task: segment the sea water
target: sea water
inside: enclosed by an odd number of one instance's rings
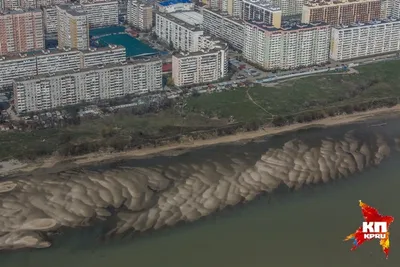
[[[0,253],[0,267],[7,267],[130,267],[134,266],[147,267],[244,267],[291,266],[295,267],[366,266],[400,266],[400,210],[398,206],[400,198],[400,154],[395,151],[393,141],[391,156],[376,167],[370,168],[361,173],[325,184],[304,188],[295,192],[280,191],[270,195],[263,195],[253,201],[217,213],[199,221],[143,234],[133,234],[105,240],[101,237],[105,226],[101,224],[81,229],[67,229],[60,235],[54,237],[53,246],[47,249],[35,249]],[[400,120],[386,120],[387,125],[376,127],[369,126],[383,122],[367,122],[325,129],[314,129],[290,133],[280,136],[266,138],[260,143],[232,144],[196,150],[177,157],[161,157],[152,159],[132,161],[128,163],[138,166],[147,166],[157,163],[176,160],[188,162],[198,160],[203,157],[217,158],[221,154],[235,154],[244,152],[257,155],[268,147],[279,147],[285,142],[294,138],[298,138],[313,143],[327,137],[338,138],[348,131],[356,130],[360,138],[365,134],[377,133],[385,135],[387,138],[400,137]],[[355,251],[350,251],[353,242],[343,242],[344,237],[353,232],[361,225],[362,217],[358,203],[360,199],[379,210],[382,214],[394,216],[395,221],[391,227],[391,253],[386,261],[377,240],[368,241]]]

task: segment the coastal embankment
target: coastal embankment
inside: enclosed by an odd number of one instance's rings
[[[382,108],[349,114],[334,116],[306,123],[299,123],[278,127],[263,127],[259,130],[246,132],[241,132],[231,135],[216,137],[209,139],[194,140],[189,138],[183,141],[177,142],[172,142],[166,145],[155,147],[147,147],[140,149],[134,149],[126,151],[109,153],[103,152],[90,153],[85,155],[65,157],[55,156],[40,158],[35,161],[20,162],[15,160],[8,161],[1,163],[0,174],[4,176],[14,173],[21,172],[30,172],[36,169],[45,168],[49,168],[67,163],[69,164],[84,165],[107,161],[120,160],[126,158],[142,158],[151,157],[157,155],[177,155],[188,150],[202,147],[235,142],[246,141],[259,138],[270,135],[282,134],[286,132],[295,131],[311,127],[326,127],[352,123],[377,118],[384,117],[388,118],[393,117],[400,116],[400,105],[388,108]]]

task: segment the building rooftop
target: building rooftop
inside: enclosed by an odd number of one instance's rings
[[[235,17],[231,16],[226,12],[218,10],[216,10],[208,8],[203,8],[203,12],[205,10],[209,12],[213,13],[217,15],[233,22],[242,25],[244,25],[244,22],[239,17]]]
[[[273,11],[280,11],[280,7],[276,5],[270,0],[243,0],[243,3],[245,3],[253,5],[266,10]]]
[[[373,25],[379,25],[400,21],[400,19],[389,18],[387,19],[375,20],[365,23],[353,23],[349,25],[340,25],[333,27],[336,29],[357,28],[355,27],[367,27]]]
[[[184,22],[193,26],[197,25],[201,25],[203,22],[203,16],[202,14],[195,11],[185,11],[181,12],[176,12],[170,13],[170,15]]]
[[[13,15],[26,13],[33,12],[41,12],[41,9],[37,9],[31,8],[25,9],[17,8],[19,9],[10,10],[6,9],[2,10],[0,10],[0,15]]]
[[[283,22],[281,26],[281,28],[276,28],[273,26],[269,24],[267,24],[261,21],[247,21],[245,22],[249,25],[255,26],[261,29],[272,32],[278,32],[278,31],[282,32],[299,30],[325,26],[330,26],[324,22],[320,22],[307,24],[293,22]]]
[[[71,74],[88,72],[101,69],[106,69],[119,67],[127,65],[132,65],[146,63],[160,61],[161,64],[162,60],[158,57],[147,57],[145,58],[141,58],[133,60],[128,60],[125,62],[118,63],[114,63],[103,65],[95,66],[79,70],[65,71],[54,73],[50,73],[39,75],[27,77],[23,77],[15,79],[15,82],[20,82],[32,80],[44,79],[56,76],[61,76]]]
[[[73,15],[74,16],[82,16],[87,14],[88,13],[83,10],[81,5],[70,4],[66,4],[64,5],[60,5],[56,6],[58,7],[63,10],[64,10],[69,14]]]
[[[193,2],[190,0],[166,0],[168,1],[164,1],[157,3],[162,6],[167,6],[171,5],[183,3],[181,4],[188,4]]]
[[[8,61],[20,59],[22,60],[27,59],[34,58],[40,56],[56,55],[58,54],[71,52],[69,53],[75,53],[79,52],[86,53],[91,53],[96,51],[101,52],[99,51],[104,51],[116,49],[125,49],[125,47],[121,46],[112,45],[110,46],[95,48],[89,48],[89,50],[84,51],[80,51],[76,49],[68,49],[70,48],[58,49],[46,50],[30,52],[26,53],[22,53],[5,56],[0,56],[0,63],[4,62],[5,64]]]
[[[198,26],[200,25],[193,25],[190,23],[188,23],[172,15],[172,14],[179,13],[181,12],[168,13],[164,13],[157,11],[156,10],[156,14],[176,23],[183,27],[188,29],[191,31],[202,31],[202,29]]]
[[[176,53],[172,56],[174,56],[178,58],[182,58],[195,56],[199,56],[207,54],[215,53],[228,48],[228,47],[227,43],[220,39],[209,36],[204,36],[202,37],[208,41],[213,42],[210,49],[200,49],[199,51],[193,52],[184,52]]]
[[[350,4],[358,2],[375,2],[380,0],[306,0],[304,4],[305,6],[312,7],[320,7],[332,5],[339,5]]]

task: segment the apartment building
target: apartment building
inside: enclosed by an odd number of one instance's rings
[[[57,22],[57,10],[55,6],[51,6],[49,7],[44,7],[42,8],[44,24],[45,38],[45,39],[56,40],[57,38],[57,29],[58,31]]]
[[[360,57],[371,56],[385,53],[396,52],[400,50],[400,20],[394,19],[386,19],[388,20],[375,21],[368,23],[360,23],[351,25],[347,27],[344,26],[332,28],[331,44],[330,51],[330,58],[337,61],[348,60]]]
[[[66,71],[78,71],[85,68],[115,63],[122,63],[126,61],[126,56],[125,48],[120,46],[112,46],[98,49],[92,49],[85,51],[79,51],[75,49],[65,48],[61,50],[44,50],[36,53],[24,54],[14,56],[0,57],[0,88],[4,88],[12,86],[12,81],[15,79],[27,76],[33,76],[51,73],[56,73]]]
[[[301,15],[302,13],[303,7],[305,0],[273,0],[273,3],[277,6],[279,6],[282,12],[282,16],[288,16]]]
[[[388,5],[390,12],[386,12],[390,15],[386,17],[381,17],[384,18],[391,17],[396,19],[400,19],[400,0],[387,0],[389,1],[387,5]]]
[[[35,54],[37,69],[37,75],[39,75],[51,73],[55,73],[64,71],[75,70],[79,70],[81,67],[81,55],[80,51],[72,50],[70,48],[66,49],[53,51],[48,50],[44,50],[41,52]]]
[[[278,29],[266,24],[258,22],[246,22],[245,31],[245,38],[243,54],[244,58],[266,69],[293,69],[299,67],[312,66],[328,62],[330,37],[330,26],[324,23],[306,24],[284,24],[283,27]]]
[[[4,9],[10,10],[14,10],[20,8],[20,0],[0,0],[0,9],[6,10]]]
[[[26,77],[15,80],[13,84],[15,102],[15,106],[17,113],[35,112],[53,108],[76,104],[84,101],[91,102],[99,100],[121,97],[128,94],[141,94],[162,89],[162,61],[159,59],[147,59],[115,64],[111,64],[100,67],[93,67],[77,72],[71,71],[47,75],[41,75],[34,77]]]
[[[336,1],[328,0],[309,0],[303,5],[302,23],[325,22],[331,25],[347,25],[358,22],[367,22],[380,18],[381,14],[381,4],[380,0],[334,0]]]
[[[206,8],[210,8],[210,9],[228,13],[229,16],[238,17],[236,18],[241,17],[241,13],[242,11],[241,7],[242,1],[240,0],[211,0],[207,2],[206,7]]]
[[[87,50],[89,47],[89,26],[87,13],[78,6],[72,5],[59,5],[55,8],[57,8],[58,46],[61,47],[66,47],[75,48],[79,50]]]
[[[393,17],[393,13],[395,4],[395,2],[399,0],[382,0],[381,1],[381,6],[380,17],[381,19],[385,19],[391,17]]]
[[[156,12],[156,19],[155,32],[160,40],[167,44],[172,44],[174,49],[189,52],[195,52],[199,50],[199,37],[203,35],[203,31],[200,27],[203,21],[203,17],[200,13],[193,11],[187,11],[183,12],[164,13]]]
[[[165,0],[167,1],[163,1],[156,4],[157,8],[158,11],[162,13],[168,13],[186,11],[190,11],[194,10],[194,3],[190,0]]]
[[[109,47],[103,48],[90,48],[86,51],[81,51],[81,68],[87,68],[101,65],[121,63],[126,61],[126,51],[125,47],[121,46],[110,45]]]
[[[214,11],[209,9],[203,8],[203,29],[206,33],[221,39],[225,41],[233,48],[237,50],[242,51],[244,42],[244,22],[240,19],[233,17],[229,16],[228,12]]]
[[[241,4],[242,9],[241,18],[244,20],[255,20],[264,22],[278,28],[281,26],[282,14],[281,9],[270,0],[243,0]]]
[[[90,28],[95,28],[111,26],[118,25],[118,1],[104,1],[100,2],[96,1],[90,1],[81,5],[82,9],[87,13],[88,21]]]
[[[22,57],[18,55],[14,56],[4,56],[0,57],[0,89],[5,89],[8,87],[12,86],[13,79],[26,76],[31,76],[37,74],[36,59],[34,56],[29,56],[23,55]]]
[[[207,38],[202,38],[203,48],[196,52],[191,53],[183,52],[173,55],[172,60],[172,77],[176,86],[189,86],[194,84],[209,83],[220,79],[227,75],[228,71],[228,63],[227,58],[228,48],[226,44],[221,42],[215,42]]]
[[[0,11],[0,55],[4,55],[12,53],[19,53],[44,49],[44,37],[43,18],[41,10],[32,9],[30,10],[6,11]]]
[[[144,3],[140,0],[129,0],[127,4],[127,22],[131,25],[143,31],[147,31],[152,29],[153,25],[153,12],[152,5],[145,3]]]

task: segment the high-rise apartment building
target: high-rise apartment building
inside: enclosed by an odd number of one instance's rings
[[[387,17],[392,17],[396,19],[400,19],[400,0],[392,0],[391,4],[390,1],[388,4],[390,8],[390,4],[392,8],[391,7],[390,12],[391,13],[387,12],[391,15]]]
[[[70,71],[47,75],[41,75],[34,77],[26,77],[15,80],[13,84],[16,111],[20,113],[41,111],[48,109],[70,105],[77,104],[83,101],[91,102],[99,100],[121,97],[128,94],[142,94],[148,92],[157,91],[162,89],[162,61],[159,59],[148,59],[116,64],[111,64],[99,67],[94,67],[83,70],[79,72]]]
[[[225,41],[233,48],[237,50],[242,51],[243,50],[244,36],[244,23],[241,19],[234,17],[229,16],[227,12],[215,11],[209,9],[203,8],[203,29],[206,33],[219,38]]]
[[[16,53],[40,50],[44,48],[44,38],[43,19],[41,10],[28,10],[24,11],[21,10],[17,11],[6,11],[0,12],[0,55],[5,55],[11,53]]]
[[[183,12],[164,13],[156,12],[156,19],[155,32],[159,39],[160,40],[167,44],[171,44],[174,49],[189,52],[195,52],[199,50],[199,37],[203,35],[203,30],[198,26],[202,24],[203,18],[201,14],[194,11],[187,11]]]
[[[380,0],[309,0],[303,5],[302,22],[305,23],[319,22],[323,21],[331,25],[348,25],[357,22],[366,22],[381,18],[381,4]]]
[[[75,48],[79,50],[87,50],[89,47],[89,26],[87,13],[78,6],[72,5],[58,5],[57,8],[58,45],[60,48],[64,47]]]
[[[118,1],[105,1],[101,2],[95,1],[91,1],[81,5],[83,10],[87,12],[88,21],[90,28],[94,28],[118,25]]]
[[[48,7],[44,7],[42,8],[44,24],[45,35],[45,39],[57,40],[57,31],[58,30],[57,23],[57,10],[55,6],[52,6]]]
[[[347,27],[334,27],[332,30],[330,53],[330,57],[334,60],[338,61],[351,59],[361,57],[371,56],[385,53],[396,52],[400,50],[400,21],[395,19],[388,20],[376,21],[364,24],[354,24]]]
[[[0,88],[2,89],[11,86],[14,79],[21,78],[27,76],[33,76],[52,73],[56,73],[66,71],[78,71],[90,67],[115,63],[122,63],[126,61],[126,55],[125,48],[120,46],[110,46],[105,48],[92,49],[85,51],[74,50],[67,48],[60,50],[45,50],[33,53],[9,56],[4,56],[0,58]]]
[[[273,0],[273,3],[277,6],[279,6],[282,12],[282,16],[288,16],[301,15],[302,13],[303,7],[305,0]]]
[[[306,24],[299,24],[285,25],[280,29],[258,22],[246,22],[244,49],[243,54],[244,58],[266,69],[290,69],[321,64],[328,62],[330,37],[330,26],[324,23]]]
[[[20,0],[0,0],[0,9],[14,10],[20,8]]]
[[[206,7],[212,9],[212,10],[216,10],[228,13],[229,16],[237,17],[241,17],[242,8],[241,10],[241,8],[242,0],[211,0],[208,2]]]
[[[261,21],[267,24],[273,25],[274,27],[278,28],[281,26],[282,14],[282,10],[271,1],[267,0],[243,0],[241,4],[242,10],[241,15],[243,20],[252,20]]]
[[[203,44],[203,48],[197,52],[191,53],[183,53],[183,52],[173,55],[172,60],[172,76],[175,86],[187,86],[202,83],[209,83],[220,79],[227,75],[228,69],[228,63],[227,58],[228,48],[225,43],[215,43],[207,38],[201,42],[208,42]]]
[[[147,31],[152,29],[153,24],[153,13],[152,6],[149,4],[144,3],[139,0],[129,0],[127,4],[127,20],[129,24],[143,31]]]
[[[381,8],[380,17],[381,19],[385,19],[393,16],[394,7],[395,5],[395,1],[399,1],[397,0],[381,0]]]

